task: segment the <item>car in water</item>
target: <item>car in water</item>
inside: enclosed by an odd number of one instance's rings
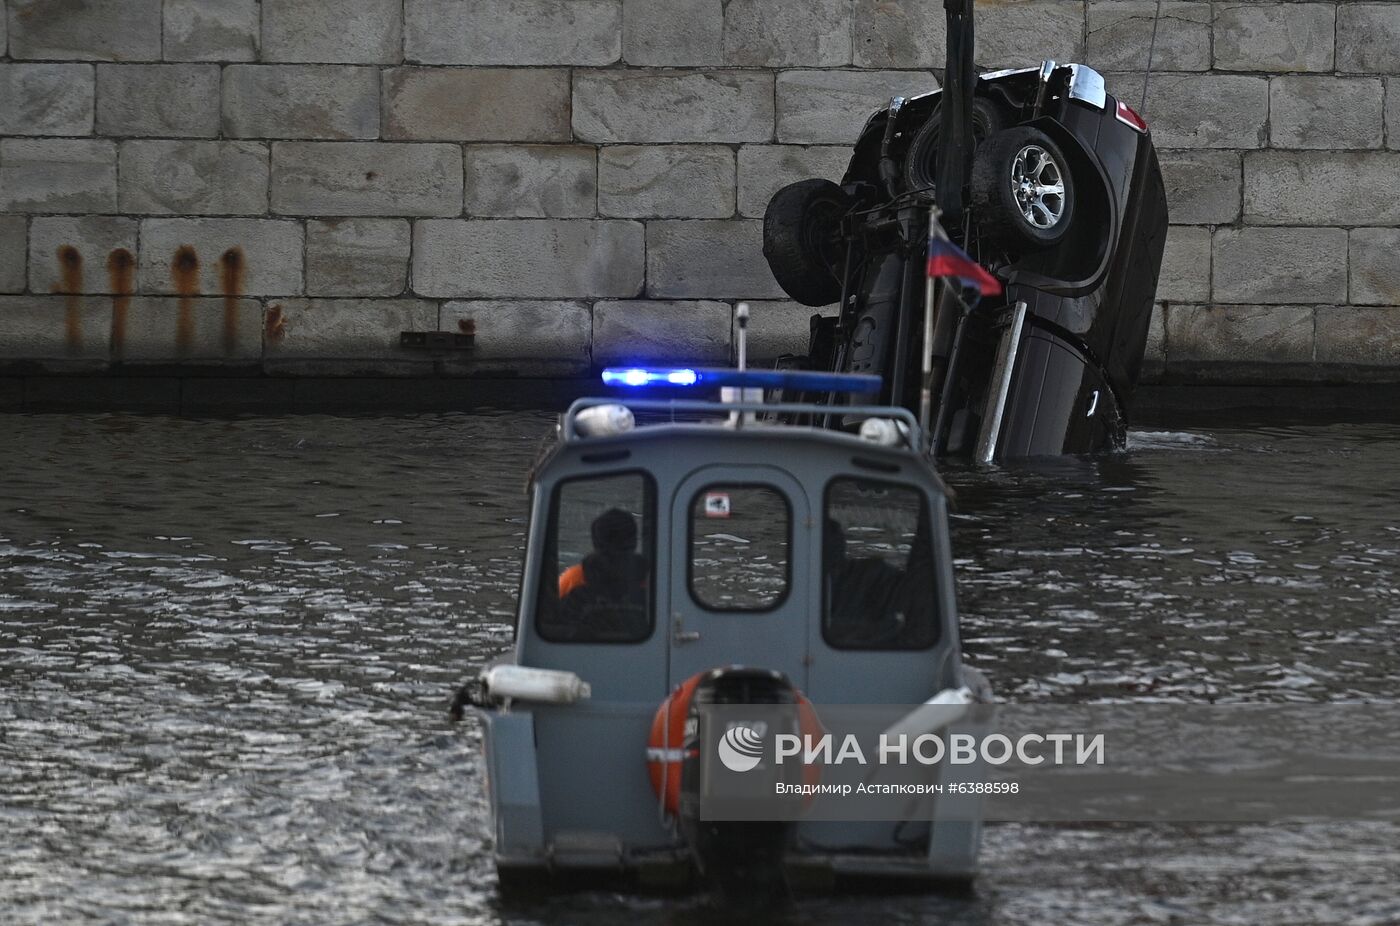
[[[764,254],[777,281],[794,300],[813,307],[836,305],[836,316],[814,316],[808,355],[785,362],[817,370],[880,373],[885,381],[881,394],[856,399],[910,408],[930,434],[933,453],[991,460],[1122,448],[1133,396],[1142,368],[1169,220],[1164,185],[1148,124],[1126,101],[1109,93],[1102,75],[1084,64],[1043,64],[955,79],[968,60],[950,41],[949,79],[942,90],[892,101],[861,128],[842,182],[809,178],[783,187],[771,199],[764,220]],[[961,284],[926,277],[929,248],[945,242],[968,255],[995,278],[1000,294],[973,299]]]

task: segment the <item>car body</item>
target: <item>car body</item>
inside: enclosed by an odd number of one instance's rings
[[[1168,218],[1164,184],[1148,126],[1127,103],[1110,94],[1101,75],[1085,65],[1046,62],[1040,67],[981,74],[971,96],[977,124],[970,202],[961,215],[940,214],[938,228],[1003,283],[1003,296],[972,305],[958,286],[944,285],[927,299],[923,260],[929,239],[928,211],[936,207],[933,162],[944,91],[913,97],[874,114],[860,132],[839,191],[846,206],[823,246],[830,278],[793,296],[837,297],[839,316],[814,321],[814,337],[805,365],[815,368],[881,373],[887,388],[877,400],[919,411],[933,434],[935,452],[991,459],[1093,451],[1123,446],[1132,394],[1140,378],[1165,243]],[[1050,150],[1074,201],[1049,244],[997,233],[999,196],[1014,203],[1015,173],[1003,163],[982,169],[976,160],[1001,137],[1017,135]],[[779,281],[794,281],[794,266],[777,266],[785,230],[780,191],[770,207],[765,246]],[[933,376],[924,376],[918,361],[925,351],[933,352]],[[896,164],[897,181],[890,182],[881,162]],[[932,402],[921,409],[920,391],[931,386]],[[934,343],[926,344],[920,328],[926,321]],[[990,192],[978,194],[979,177]],[[810,281],[813,260],[802,271]]]

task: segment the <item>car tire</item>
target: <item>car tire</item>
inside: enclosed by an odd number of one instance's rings
[[[937,181],[937,164],[938,142],[941,132],[941,106],[937,106],[911,141],[904,160],[902,173],[907,191],[927,189],[935,186]],[[974,143],[979,144],[987,138],[1001,131],[1009,120],[1002,108],[986,97],[975,97],[972,104],[973,130]]]
[[[832,304],[841,298],[842,285],[840,274],[844,251],[840,244],[839,229],[841,219],[851,207],[850,199],[835,183],[822,179],[811,179],[794,183],[780,189],[769,202],[763,222],[763,252],[774,278],[789,296],[803,305],[818,307]]]
[[[1073,176],[1064,152],[1046,133],[1032,126],[1017,126],[997,133],[980,146],[974,155],[970,188],[970,199],[981,232],[992,240],[1012,249],[1044,249],[1062,241],[1072,224],[1075,202]]]

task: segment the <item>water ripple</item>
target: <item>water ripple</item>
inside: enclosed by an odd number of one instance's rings
[[[117,416],[10,416],[0,464],[0,923],[90,923],[704,923],[716,918],[701,902],[582,895],[502,910],[495,898],[476,726],[445,723],[444,699],[460,677],[509,648],[526,512],[521,479],[553,419],[545,413],[480,414],[387,419],[289,418],[213,421]],[[1396,428],[1334,426],[1133,434],[1130,454],[948,472],[961,501],[953,526],[969,659],[989,672],[999,692],[1016,700],[1394,700],[1399,692],[1400,588]],[[971,898],[805,900],[788,918],[792,923],[1191,923],[1395,923],[1400,917],[1392,882],[1400,863],[1394,827],[999,827],[988,827],[981,889]]]

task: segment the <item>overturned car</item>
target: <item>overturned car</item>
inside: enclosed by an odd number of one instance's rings
[[[791,184],[774,194],[764,219],[764,252],[776,280],[793,299],[810,306],[838,305],[837,316],[813,316],[809,355],[786,362],[815,369],[884,375],[882,394],[850,399],[900,405],[918,413],[934,454],[970,456],[984,462],[1012,457],[1092,452],[1124,445],[1130,398],[1139,379],[1167,232],[1166,192],[1148,126],[1131,106],[1109,94],[1099,73],[1079,63],[972,74],[971,5],[964,10],[949,12],[948,66],[943,90],[890,103],[862,128],[841,184],[815,178]],[[999,280],[999,294],[976,300],[959,284],[927,276],[930,243],[942,240],[961,248]]]

